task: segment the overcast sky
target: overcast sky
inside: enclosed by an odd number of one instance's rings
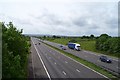
[[[8,23],[8,22],[12,21],[15,26],[19,29],[23,29],[23,33],[26,34],[47,34],[58,35],[77,36],[89,35],[94,34],[95,36],[99,36],[101,34],[106,33],[110,35],[111,36],[118,36],[118,1],[120,0],[18,0],[0,0],[0,21]]]

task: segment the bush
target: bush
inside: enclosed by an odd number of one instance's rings
[[[96,41],[96,49],[103,51],[107,51],[105,52],[116,54],[120,53],[120,38],[116,37],[111,37],[107,35],[103,34],[105,35],[101,35]]]

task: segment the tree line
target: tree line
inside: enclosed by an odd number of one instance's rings
[[[30,45],[29,41],[29,37],[27,37],[23,35],[22,36],[22,31],[24,30],[20,29],[22,30],[17,30],[17,28],[11,23],[13,22],[9,22],[9,24],[5,25],[5,23],[1,22],[0,23],[0,27],[2,27],[2,76],[3,80],[5,78],[24,78],[27,74],[27,66],[26,68],[27,64],[27,59],[29,51]]]

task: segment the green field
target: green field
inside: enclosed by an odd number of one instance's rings
[[[117,56],[119,55],[110,53],[103,51],[97,50],[95,46],[96,42],[96,40],[94,39],[86,39],[76,38],[74,39],[78,42],[75,43],[79,43],[81,45],[81,49],[84,50],[86,50],[98,53],[99,55],[99,53],[104,54],[115,57],[119,57]],[[70,40],[74,38],[47,38],[45,39],[52,42],[59,43],[65,45],[67,45]]]

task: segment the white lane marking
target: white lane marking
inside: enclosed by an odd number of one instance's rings
[[[108,79],[110,79],[108,77],[94,70],[83,64],[78,62],[78,61],[75,60],[67,56],[56,50],[50,47],[50,48],[63,55],[72,60],[81,65],[85,67],[98,74]],[[49,46],[48,45],[48,47],[49,47]],[[59,58],[59,57],[58,56],[58,58]]]
[[[78,69],[75,70],[78,72],[80,72],[80,70]]]
[[[68,63],[66,60],[65,63]]]
[[[65,75],[67,74],[63,71],[61,72]]]
[[[56,63],[57,62],[53,63],[56,64]]]
[[[40,59],[45,70],[49,79],[50,80],[51,80],[51,78],[49,74],[45,65],[37,49],[35,45],[34,46],[35,48],[39,57],[39,59]],[[33,40],[31,38],[31,40],[33,43],[34,44]]]

